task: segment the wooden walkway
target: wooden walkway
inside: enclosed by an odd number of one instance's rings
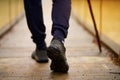
[[[56,73],[51,72],[50,68],[49,68],[51,60],[49,62],[44,64],[40,64],[31,59],[31,54],[32,52],[35,48],[35,46],[30,38],[31,35],[26,25],[25,16],[13,29],[0,40],[0,80],[120,80],[120,67],[116,66],[111,60],[109,56],[112,52],[110,52],[107,48],[103,47],[102,46],[103,51],[100,55],[99,52],[97,45],[94,42],[94,38],[87,32],[71,17],[70,24],[69,32],[68,37],[66,40],[65,45],[67,49],[66,55],[67,54],[68,61],[70,68],[68,74]],[[48,4],[48,6],[52,3],[48,3],[44,2],[44,14],[45,22],[47,29],[47,36],[46,41],[48,46],[50,42],[52,37],[50,34],[51,34],[51,26],[50,13],[49,15],[51,9],[51,5],[50,8],[46,7]]]

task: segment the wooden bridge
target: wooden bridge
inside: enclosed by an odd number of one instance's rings
[[[75,21],[74,17],[71,16],[69,32],[68,37],[65,42],[65,45],[67,49],[67,53],[66,51],[68,61],[70,68],[67,74],[57,73],[52,72],[49,67],[51,62],[49,59],[49,62],[44,64],[45,63],[40,64],[31,59],[31,54],[32,52],[35,48],[35,46],[30,38],[31,35],[27,27],[25,16],[5,35],[5,36],[0,39],[0,80],[120,80],[120,67],[113,62],[113,59],[114,61],[116,57],[112,55],[115,54],[112,52],[107,48],[103,45],[102,48],[103,52],[101,53],[100,54],[94,37],[89,34],[86,30],[82,28],[80,24],[79,24]],[[52,8],[49,9],[43,5],[45,22],[47,30],[46,35],[47,33],[47,36],[46,41],[48,46],[52,38],[51,34],[50,36],[51,30],[51,25],[52,23],[50,19],[51,17],[50,13],[51,9]],[[46,1],[44,4],[44,5],[48,5]]]

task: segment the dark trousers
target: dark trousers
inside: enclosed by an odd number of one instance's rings
[[[32,38],[34,43],[36,43],[37,48],[42,49],[42,48],[46,48],[45,39],[46,36],[45,31],[46,30],[45,27],[43,19],[42,7],[42,3],[41,0],[24,0],[25,11],[26,15],[27,21],[28,26],[32,34]],[[69,25],[69,20],[71,8],[71,0],[51,0],[53,1],[52,14],[52,19],[53,23],[52,25],[52,29],[51,33],[54,38],[59,38],[60,40],[64,40],[67,36]]]

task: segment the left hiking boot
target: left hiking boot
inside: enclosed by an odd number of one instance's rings
[[[48,61],[47,50],[46,49],[44,50],[40,49],[42,50],[36,49],[32,54],[32,58],[38,62],[39,63],[47,63]]]
[[[65,48],[63,43],[59,40],[55,39],[54,38],[51,42],[51,43],[47,50],[48,57],[52,60],[50,67],[52,71],[53,70],[55,72],[62,72],[64,73],[68,72],[69,67],[67,61],[65,53],[66,52],[66,48]]]

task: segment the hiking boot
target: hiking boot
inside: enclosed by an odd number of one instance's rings
[[[47,50],[42,50],[36,49],[32,54],[32,58],[35,60],[40,63],[44,63],[48,62]]]
[[[66,49],[65,49],[64,45],[60,40],[54,39],[51,41],[51,43],[47,50],[48,57],[52,60],[50,67],[52,71],[53,70],[55,72],[65,72],[66,73],[67,72],[69,68],[65,54]]]

